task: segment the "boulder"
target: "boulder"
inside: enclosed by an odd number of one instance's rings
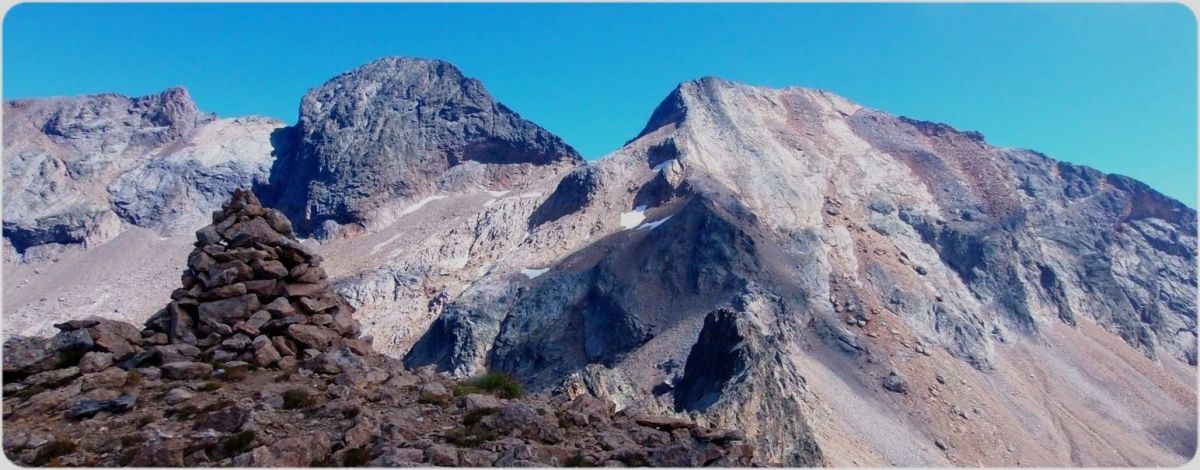
[[[889,391],[897,393],[907,393],[907,381],[905,377],[896,370],[891,370],[887,376],[885,376],[882,382],[884,388]]]
[[[495,396],[483,394],[467,394],[461,400],[462,406],[467,413],[482,412],[490,412],[499,410],[502,405]]]
[[[126,382],[128,375],[127,371],[117,368],[109,368],[102,371],[83,375],[79,380],[81,391],[86,392],[95,389],[115,389],[123,386]]]
[[[329,287],[328,282],[322,282],[318,283],[295,283],[287,284],[284,288],[284,294],[289,297],[315,297],[324,293]]]
[[[282,357],[270,341],[266,341],[262,346],[255,349],[254,352],[254,363],[264,367],[272,365],[278,362]]]
[[[212,374],[213,368],[210,364],[195,362],[174,362],[161,365],[161,370],[166,378],[178,380],[186,380],[206,378]]]
[[[319,350],[328,350],[338,343],[341,336],[334,331],[323,327],[312,325],[293,324],[287,327],[287,331],[288,335],[300,343],[308,347]]]
[[[137,397],[133,395],[123,395],[117,398],[109,400],[84,400],[73,406],[68,410],[67,415],[70,419],[82,419],[89,418],[100,412],[123,412],[131,410],[136,403]]]
[[[79,371],[84,374],[102,371],[112,366],[114,362],[114,357],[111,353],[95,351],[92,351],[85,354],[81,359],[79,365]]]
[[[235,320],[239,320],[247,318],[261,306],[257,296],[253,294],[247,294],[236,297],[199,304],[198,309],[199,318],[201,322],[221,323],[228,324]]]
[[[253,262],[251,266],[261,275],[269,279],[278,279],[287,276],[289,272],[283,263],[277,260],[271,260],[263,261],[261,260]]]
[[[50,369],[60,365],[73,365],[71,359],[80,357],[96,345],[86,329],[76,329],[68,331],[61,331],[48,340],[44,338],[18,337],[11,338],[4,343],[3,352],[3,373],[34,373]]]
[[[200,349],[193,345],[185,343],[175,343],[167,345],[154,347],[153,350],[157,352],[161,363],[186,362],[190,362],[200,354]]]
[[[294,307],[290,304],[286,298],[280,297],[263,306],[263,310],[269,312],[273,318],[281,318],[294,315],[295,311]]]

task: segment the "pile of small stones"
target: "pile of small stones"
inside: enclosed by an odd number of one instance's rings
[[[142,336],[154,344],[191,345],[210,361],[221,364],[253,364],[260,367],[292,368],[298,361],[314,359],[323,352],[344,346],[363,355],[371,354],[370,340],[358,338],[362,327],[353,317],[354,309],[332,290],[319,256],[295,239],[291,224],[281,212],[262,206],[252,192],[241,188],[213,217],[214,223],[197,231],[195,248],[188,258],[188,268],[182,276],[182,287],[174,291],[167,307],[147,321]]]

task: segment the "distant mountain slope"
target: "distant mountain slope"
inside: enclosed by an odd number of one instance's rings
[[[235,188],[265,182],[271,163],[270,133],[282,123],[262,118],[221,119],[199,111],[184,88],[173,88],[159,94],[135,98],[109,94],[82,97],[6,101],[4,111],[4,240],[9,255],[51,253],[64,246],[96,246],[113,238],[130,226],[152,228],[167,236],[191,230]]]

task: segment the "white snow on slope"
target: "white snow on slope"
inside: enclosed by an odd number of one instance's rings
[[[642,223],[645,219],[645,212],[647,209],[647,205],[641,205],[636,207],[633,211],[622,213],[620,217],[620,225],[624,228],[628,229],[636,227]]]
[[[489,207],[499,200],[495,198],[491,198],[483,203],[483,207]]]
[[[652,230],[656,228],[671,218],[671,215],[661,219],[653,222],[644,223],[637,227],[637,230],[647,229]]]
[[[373,255],[379,251],[386,246],[394,242],[400,238],[404,234],[397,234],[382,242],[373,246],[371,250],[369,251],[369,255]]]
[[[526,269],[522,269],[520,272],[530,279],[534,279],[549,271],[549,268],[535,269]]]
[[[431,202],[437,200],[444,199],[448,196],[440,195],[433,196],[429,196],[424,198],[412,205],[407,207],[401,211],[401,215],[406,215],[415,212],[420,209],[427,204]]]
[[[511,191],[509,190],[499,191],[495,191],[487,190],[486,192],[490,194],[492,196],[498,198],[503,196],[509,193]]]
[[[462,269],[468,264],[469,260],[469,256],[463,256],[448,260],[447,265],[453,269]]]
[[[653,167],[652,170],[653,171],[657,172],[662,170],[667,166],[674,161],[676,160],[674,159],[669,159]]]

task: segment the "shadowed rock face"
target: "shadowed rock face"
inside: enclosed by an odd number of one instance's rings
[[[478,80],[464,76],[455,66],[441,61],[406,58],[384,58],[344,74],[306,93],[301,104],[294,152],[285,156],[274,172],[273,184],[277,187],[276,205],[289,214],[303,231],[315,231],[326,221],[343,224],[365,221],[371,211],[392,200],[430,194],[441,189],[459,189],[467,183],[508,185],[539,166],[579,164],[580,155],[558,138],[495,101]]]

